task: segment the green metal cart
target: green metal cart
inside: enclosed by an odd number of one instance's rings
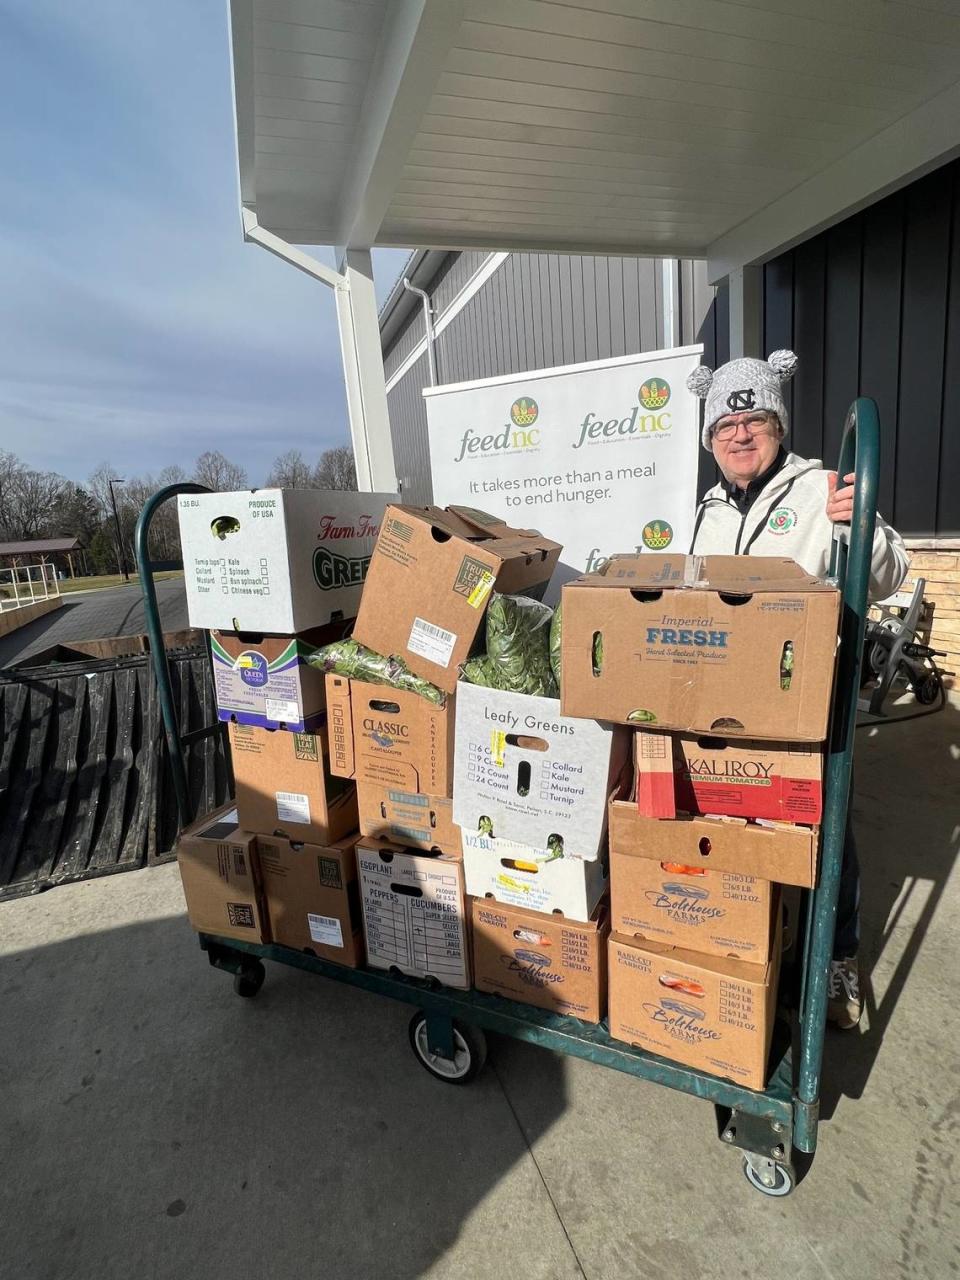
[[[782,979],[780,1009],[768,1086],[759,1092],[650,1054],[611,1038],[603,1024],[597,1026],[476,991],[464,992],[386,972],[345,968],[293,949],[199,935],[210,964],[233,974],[235,992],[244,997],[256,996],[265,978],[264,960],[272,960],[415,1005],[409,1031],[411,1047],[420,1062],[438,1081],[466,1085],[482,1069],[486,1055],[485,1031],[496,1032],[612,1068],[705,1099],[717,1107],[721,1140],[742,1151],[744,1173],[751,1185],[769,1197],[789,1194],[816,1150],[827,994],[847,812],[879,473],[879,422],[875,402],[860,398],[851,405],[845,424],[837,472],[856,472],[854,512],[848,543],[836,542],[833,571],[843,590],[838,667],[827,752],[819,886],[804,895],[798,964]],[[201,485],[176,484],[159,491],[144,507],[137,527],[136,544],[154,662],[182,825],[192,821],[182,747],[174,708],[147,545],[150,524],[157,507],[176,494],[204,491]]]

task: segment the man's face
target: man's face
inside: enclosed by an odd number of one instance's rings
[[[727,482],[743,487],[770,466],[776,457],[782,431],[775,415],[760,411],[726,415],[714,426],[711,436],[712,450],[717,463]]]

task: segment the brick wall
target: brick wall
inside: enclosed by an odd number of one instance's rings
[[[908,582],[920,577],[926,578],[925,600],[932,604],[929,642],[933,648],[946,651],[950,657],[937,660],[940,666],[960,673],[960,546],[947,549],[909,548],[911,560]],[[960,687],[960,676],[952,680],[953,687]]]

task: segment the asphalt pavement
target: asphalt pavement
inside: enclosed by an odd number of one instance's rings
[[[65,595],[61,607],[0,639],[0,667],[13,666],[53,645],[123,635],[143,634],[146,629],[143,600],[139,584],[132,583],[117,587]],[[189,626],[183,579],[157,581],[156,588],[163,631],[183,630]]]

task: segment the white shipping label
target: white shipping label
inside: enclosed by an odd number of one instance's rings
[[[336,918],[308,913],[307,917],[309,930],[312,940],[316,942],[342,948],[343,944],[343,937],[340,921]]]
[[[302,823],[310,823],[309,797],[305,794],[282,792],[277,792],[276,797],[278,817],[280,821],[286,821]]]
[[[418,617],[414,620],[407,646],[408,650],[444,668],[448,667],[457,639],[457,635]]]
[[[266,698],[265,703],[265,715],[268,720],[279,722],[299,721],[300,717],[299,708],[296,701]]]

